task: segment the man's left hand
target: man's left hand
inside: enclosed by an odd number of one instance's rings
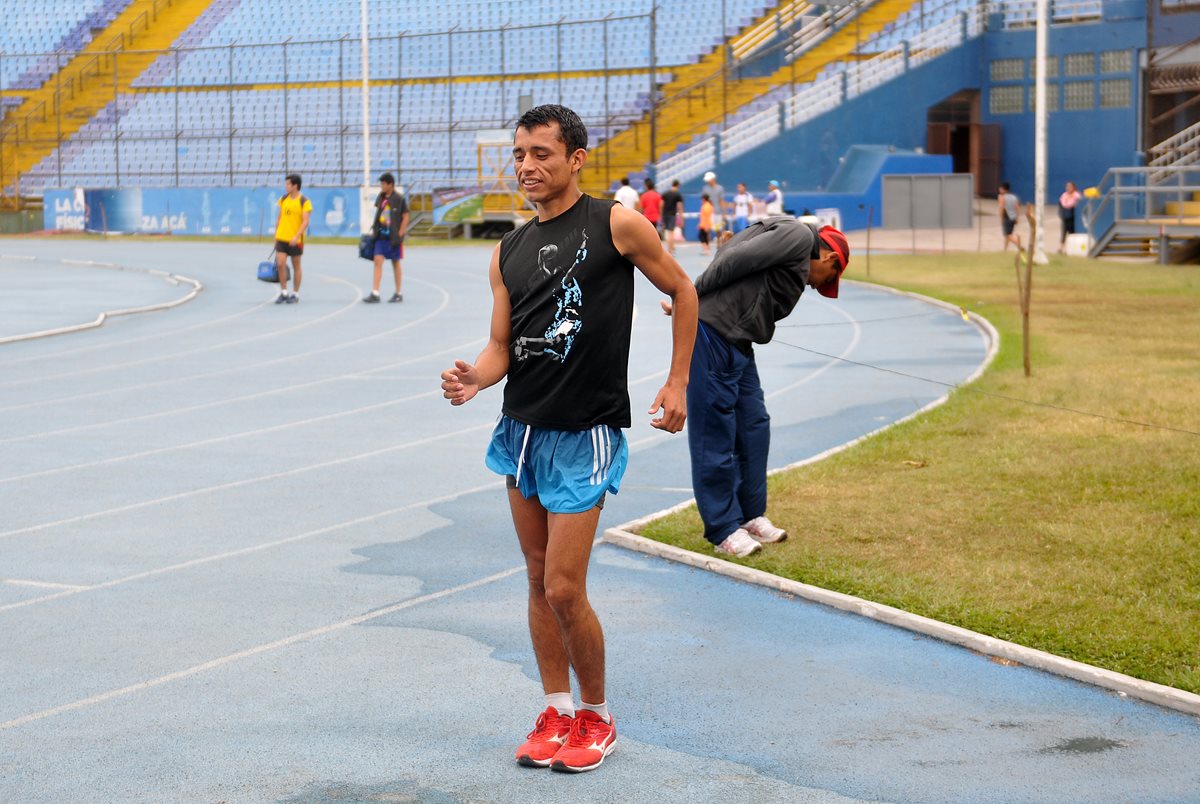
[[[648,412],[651,416],[662,410],[662,415],[656,419],[652,419],[650,423],[652,427],[672,433],[677,433],[683,429],[686,418],[686,390],[667,383],[661,388]]]

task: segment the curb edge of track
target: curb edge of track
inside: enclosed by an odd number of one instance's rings
[[[203,288],[203,284],[195,279],[155,269],[146,269],[101,262],[72,260],[50,260],[66,264],[105,268],[157,276],[172,285],[187,284],[192,285],[192,290],[181,298],[166,302],[146,306],[101,312],[94,321],[29,333],[0,337],[0,346],[7,344],[73,333],[102,326],[111,317],[131,315],[168,309],[187,303],[196,297]],[[9,259],[34,261],[40,259],[6,254],[0,256]]]

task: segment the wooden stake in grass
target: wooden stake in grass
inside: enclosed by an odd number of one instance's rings
[[[1019,304],[1022,318],[1022,329],[1024,372],[1026,377],[1031,376],[1030,341],[1030,313],[1032,269],[1036,238],[1036,223],[1033,204],[1026,203],[1026,216],[1030,229],[1030,233],[1027,249],[1025,253],[1018,249],[1015,260]],[[1024,275],[1022,275],[1022,262],[1024,262]]]

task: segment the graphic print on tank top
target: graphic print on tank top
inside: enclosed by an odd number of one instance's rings
[[[582,313],[583,295],[575,274],[587,259],[587,230],[583,229],[581,242],[575,254],[574,261],[568,269],[558,261],[559,247],[554,244],[543,245],[537,254],[538,269],[531,273],[527,286],[531,292],[539,284],[549,281],[556,283],[551,292],[556,305],[556,312],[554,318],[545,331],[544,338],[517,337],[513,345],[513,356],[520,363],[532,358],[544,358],[559,362],[566,362],[576,338],[583,327]]]

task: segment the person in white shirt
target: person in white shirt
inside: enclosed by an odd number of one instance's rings
[[[780,182],[773,180],[769,182],[770,190],[765,198],[766,208],[766,215],[771,216],[784,215],[783,202],[783,196],[780,187]]]
[[[733,198],[734,218],[732,229],[733,234],[741,232],[749,225],[749,218],[754,202],[753,196],[748,192],[744,183],[738,183],[737,192]]]
[[[614,195],[614,199],[628,209],[640,210],[640,200],[638,192],[630,184],[630,179],[626,176],[621,178],[621,185]]]

